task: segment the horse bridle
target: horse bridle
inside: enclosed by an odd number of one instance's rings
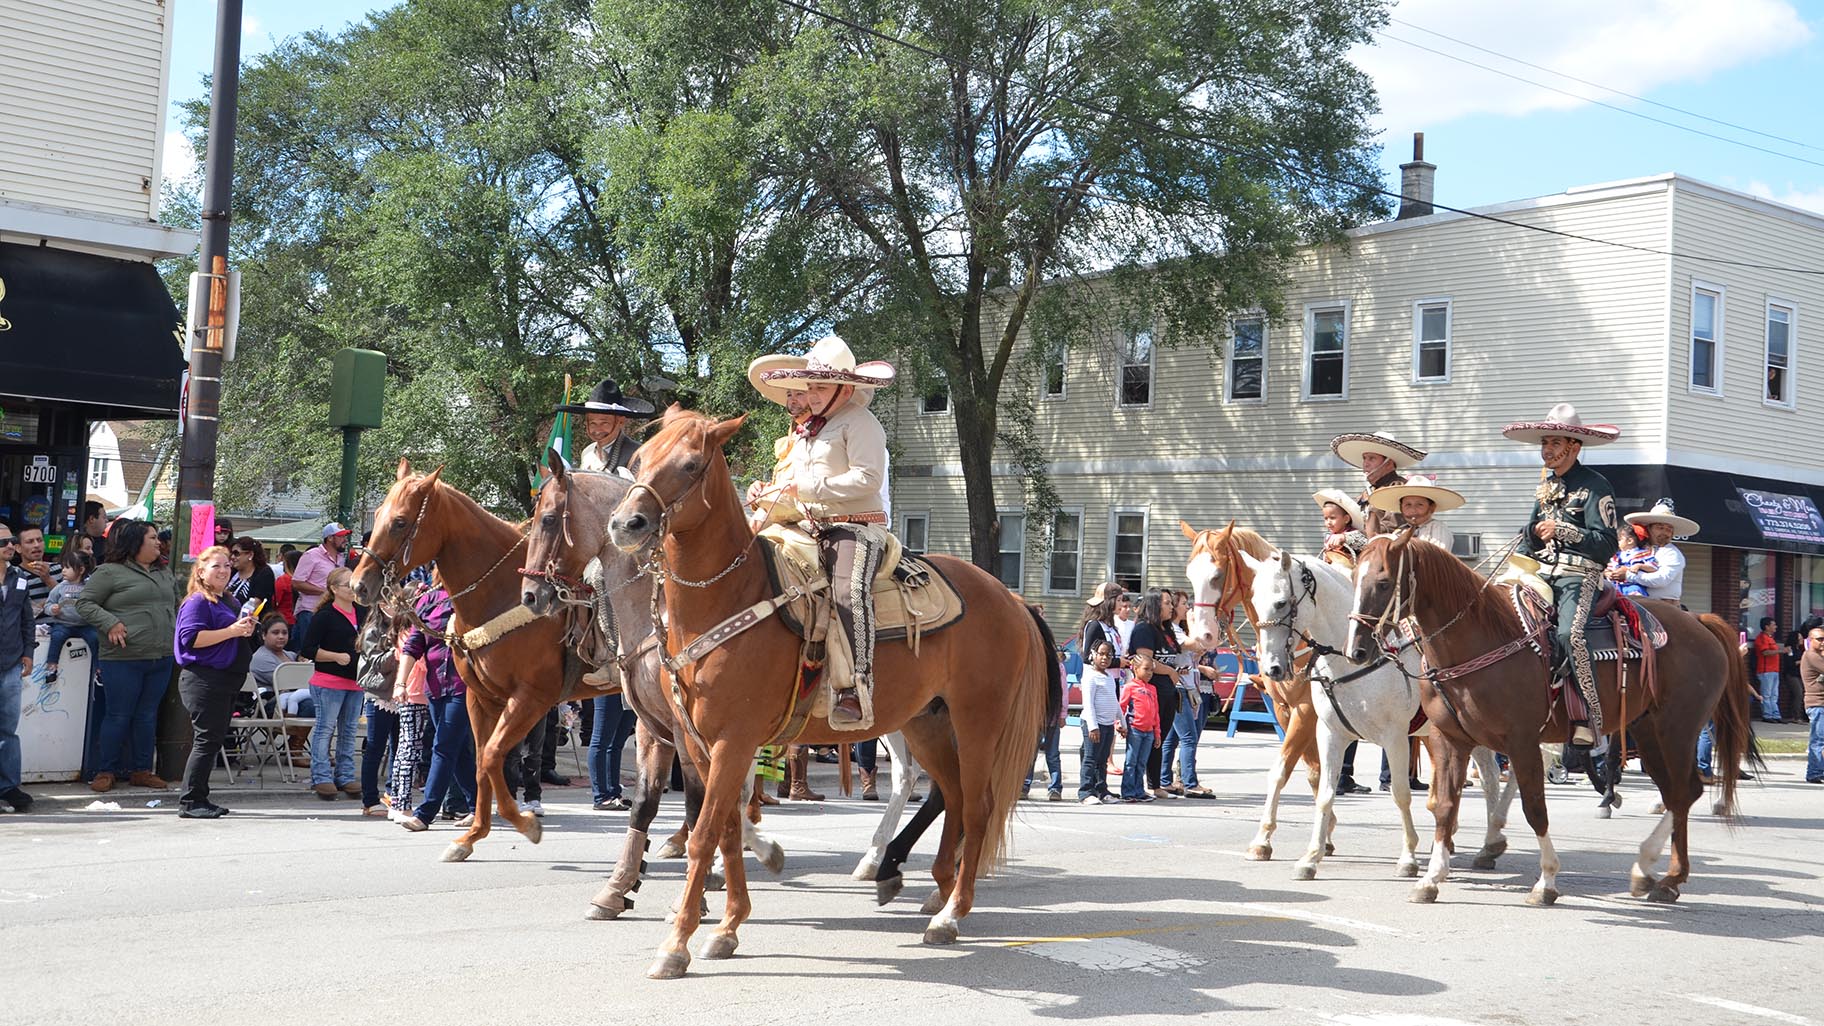
[[[1258,636],[1261,627],[1285,627],[1288,632],[1286,640],[1284,657],[1289,668],[1294,662],[1293,642],[1295,638],[1303,643],[1310,651],[1320,655],[1342,655],[1341,651],[1313,640],[1307,632],[1295,625],[1305,599],[1316,602],[1317,584],[1315,575],[1305,563],[1299,561],[1295,563],[1301,573],[1300,586],[1291,590],[1288,612],[1283,617],[1255,619],[1254,624]]]
[[[429,500],[437,491],[434,483],[421,498],[419,508],[399,552],[383,558],[369,546],[351,545],[351,550],[362,556],[371,556],[381,563],[382,585],[376,604],[393,608],[396,614],[412,620],[417,627],[429,634],[440,637],[449,645],[455,636],[432,630],[418,615],[412,603],[399,601],[401,568],[409,566],[412,547],[420,527],[428,512]],[[492,566],[469,585],[448,595],[451,603],[473,592],[499,569],[514,552],[527,542],[528,535],[521,533],[515,545],[509,547]]]

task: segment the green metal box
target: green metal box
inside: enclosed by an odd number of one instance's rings
[[[385,354],[375,351],[346,347],[335,354],[333,362],[329,423],[330,427],[375,428],[381,427],[386,366]]]

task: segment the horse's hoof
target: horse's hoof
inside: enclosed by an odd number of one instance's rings
[[[866,882],[875,880],[880,867],[878,861],[873,859],[864,857],[852,872],[851,876],[853,880]]]
[[[1473,868],[1480,870],[1494,870],[1496,866],[1496,861],[1500,855],[1504,854],[1508,847],[1505,839],[1486,846],[1478,852],[1472,863]]]
[[[1247,858],[1253,861],[1271,861],[1272,849],[1271,845],[1255,845],[1250,847]]]
[[[876,880],[876,893],[877,905],[883,906],[889,903],[903,891],[904,885],[904,875],[895,875],[887,878]]]
[[[1325,848],[1325,852],[1326,856],[1335,855],[1336,849],[1333,843],[1326,843]]]
[[[1492,871],[1497,868],[1496,856],[1480,854],[1472,861],[1472,868],[1476,870]]]
[[[948,899],[944,892],[935,889],[921,904],[920,909],[921,914],[934,916],[944,908]]]
[[[706,878],[705,887],[706,891],[717,892],[724,891],[726,884],[726,880],[724,874],[717,872],[710,872]]]
[[[1431,904],[1436,902],[1439,894],[1438,885],[1427,883],[1415,885],[1409,896],[1409,903]]]
[[[923,943],[931,945],[944,945],[956,943],[958,937],[958,930],[955,924],[948,923],[927,926],[923,936]]]
[[[543,828],[542,821],[537,817],[527,815],[527,825],[521,828],[521,833],[533,844],[538,844],[542,839]]]
[[[1316,864],[1304,863],[1295,864],[1294,876],[1293,878],[1298,881],[1309,881],[1314,879],[1316,875]]]
[[[1595,814],[1597,819],[1607,820],[1611,818],[1612,812],[1611,808],[1607,805],[1603,805],[1598,807]]]
[[[782,872],[785,866],[785,853],[780,845],[769,840],[752,849],[756,859],[761,866],[769,872],[776,875]]]
[[[1649,901],[1668,904],[1676,902],[1679,896],[1679,890],[1675,887],[1668,886],[1663,883],[1652,888],[1646,897]]]
[[[1726,817],[1728,814],[1727,806],[1721,801],[1714,803],[1711,809],[1711,815],[1718,817]]]
[[[652,979],[676,979],[684,976],[689,963],[689,955],[684,951],[666,953],[659,956],[648,969],[647,976]]]
[[[585,916],[588,921],[608,921],[616,919],[627,909],[632,908],[632,901],[617,895],[613,902],[607,905],[591,903]]]
[[[1397,876],[1404,878],[1416,878],[1419,874],[1419,867],[1417,863],[1412,861],[1403,861],[1397,864],[1396,870]]]
[[[699,951],[699,957],[708,960],[715,960],[732,958],[736,951],[738,944],[738,939],[735,935],[718,933],[712,935],[704,942]]]
[[[682,857],[686,854],[684,844],[674,838],[667,841],[661,848],[654,857],[660,859],[670,859]]]
[[[1525,903],[1537,907],[1549,907],[1555,904],[1561,893],[1552,888],[1530,890]]]
[[[463,862],[473,854],[472,846],[458,842],[452,842],[445,850],[441,856],[441,861],[448,863]]]

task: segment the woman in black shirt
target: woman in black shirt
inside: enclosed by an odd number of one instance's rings
[[[1115,620],[1130,609],[1131,603],[1120,585],[1114,582],[1105,582],[1097,587],[1089,599],[1083,623],[1079,627],[1078,636],[1080,644],[1079,651],[1085,655],[1094,651],[1097,644],[1106,641],[1114,654],[1109,666],[1109,671],[1119,684],[1120,677],[1114,672],[1128,665],[1123,658],[1126,649]]]
[[[236,607],[244,607],[249,599],[262,600],[267,605],[258,616],[263,616],[265,611],[276,611],[271,609],[276,589],[276,578],[267,563],[264,548],[257,540],[243,537],[233,540],[229,549],[233,572],[226,592]]]
[[[1145,594],[1137,622],[1130,637],[1129,664],[1137,674],[1147,678],[1156,695],[1162,736],[1177,714],[1178,701],[1174,670],[1161,661],[1164,657],[1179,655],[1181,647],[1168,619],[1166,591],[1153,588]],[[1165,791],[1160,786],[1161,756],[1158,745],[1148,757],[1147,787],[1155,798],[1182,797]]]

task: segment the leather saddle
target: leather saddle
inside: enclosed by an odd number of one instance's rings
[[[1656,616],[1644,606],[1621,595],[1612,581],[1604,579],[1600,591],[1592,604],[1590,618],[1585,627],[1585,640],[1593,661],[1612,661],[1620,658],[1641,659],[1643,640],[1656,651],[1667,644],[1668,634]],[[1512,601],[1524,624],[1530,627],[1543,621],[1545,634],[1554,633],[1556,628],[1556,608],[1529,588],[1512,588]],[[1618,636],[1625,640],[1625,656],[1617,640]]]
[[[905,641],[916,651],[920,637],[955,623],[966,611],[961,595],[934,564],[904,552],[898,539],[883,531],[879,534],[888,540],[872,588],[876,642]],[[775,594],[783,594],[790,588],[825,579],[815,538],[793,525],[772,524],[760,532],[767,570]],[[779,609],[778,615],[800,636],[813,643],[823,641],[831,620],[825,609],[831,601],[826,590],[798,598]]]

